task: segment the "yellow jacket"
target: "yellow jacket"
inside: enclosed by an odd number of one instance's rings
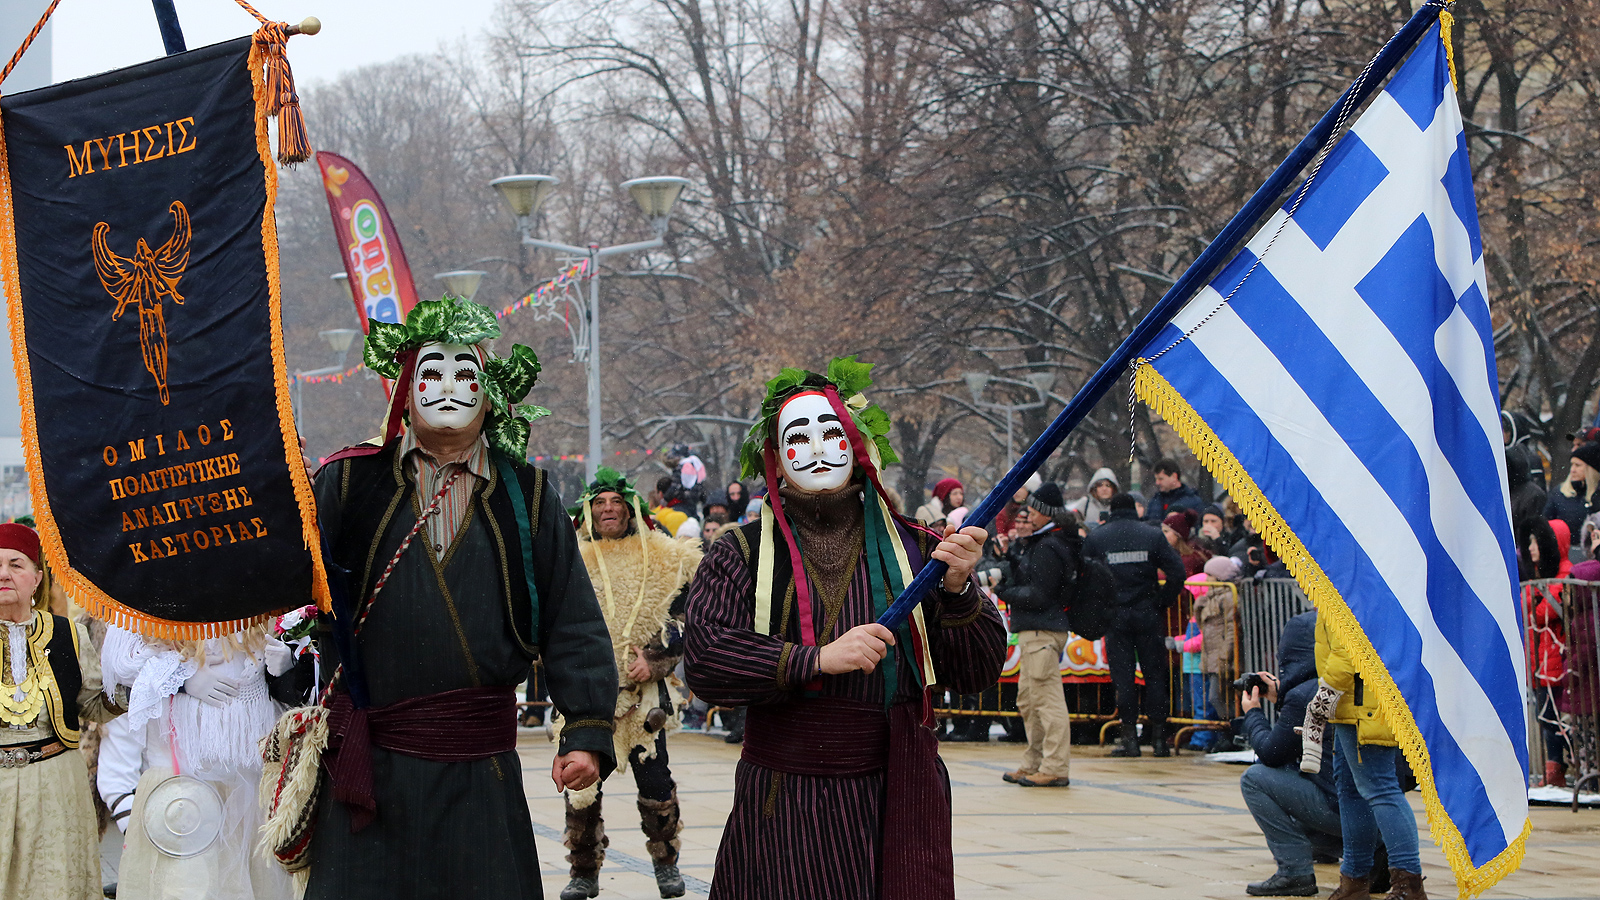
[[[668,507],[650,509],[651,514],[657,522],[671,535],[676,536],[678,530],[689,517],[679,510]]]
[[[1343,640],[1328,624],[1328,616],[1319,614],[1316,619],[1315,634],[1315,656],[1318,675],[1322,682],[1342,693],[1330,722],[1356,725],[1359,745],[1398,746],[1386,716],[1379,709],[1377,691],[1364,683]]]

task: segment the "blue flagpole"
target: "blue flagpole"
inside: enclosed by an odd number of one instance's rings
[[[152,0],[154,10],[166,55],[172,55],[186,51],[186,44],[173,0]]]
[[[1256,192],[1076,394],[967,518],[964,524],[986,527],[1018,488],[1034,473],[1116,382],[1140,348],[1144,347],[1232,256],[1262,218],[1278,207],[1280,198],[1332,134],[1347,103],[1354,109],[1382,87],[1386,77],[1434,23],[1445,4],[1431,1],[1419,9],[1374,58],[1366,77],[1347,89]],[[895,630],[899,627],[928,590],[947,573],[946,563],[931,559],[877,622]]]

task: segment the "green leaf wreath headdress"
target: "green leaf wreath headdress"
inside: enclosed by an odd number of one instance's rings
[[[574,503],[567,510],[570,516],[577,518],[585,507],[602,493],[611,492],[619,494],[625,503],[632,507],[644,503],[642,498],[624,474],[617,470],[608,466],[600,466],[597,470],[594,478]]]
[[[634,513],[633,527],[643,540],[643,533],[653,528],[654,523],[648,512],[648,505],[622,472],[610,467],[602,466],[596,470],[596,475],[575,503],[567,508],[568,514],[581,525],[580,534],[584,539],[593,540],[597,538],[592,513],[592,501],[603,493],[612,492],[619,494],[624,502]],[[599,561],[605,600],[609,608],[611,591],[610,578],[597,544],[595,550]],[[643,561],[648,566],[648,544],[645,545]],[[642,583],[639,602],[643,602]]]
[[[403,323],[386,323],[371,319],[363,350],[364,364],[383,377],[398,382],[407,381],[415,366],[416,352],[424,344],[436,342],[471,346],[500,336],[501,330],[492,310],[448,294],[439,300],[420,301],[411,309]],[[519,405],[536,382],[541,366],[534,352],[527,346],[516,344],[504,358],[486,352],[480,380],[489,404],[483,432],[490,445],[517,460],[524,460],[532,422],[550,414],[550,410],[534,405]],[[386,439],[398,433],[400,414],[405,408],[409,385],[395,385]]]
[[[859,362],[855,356],[831,359],[825,375],[789,367],[782,368],[778,375],[769,381],[758,420],[750,430],[740,452],[741,477],[747,478],[765,475],[763,452],[768,441],[776,441],[775,430],[780,409],[790,397],[808,390],[822,390],[831,385],[835,388],[859,431],[871,443],[878,468],[898,462],[898,457],[889,443],[890,419],[881,408],[868,402],[864,392],[872,386],[871,370],[875,364]]]

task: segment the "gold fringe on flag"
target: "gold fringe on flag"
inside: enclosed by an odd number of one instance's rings
[[[1269,546],[1280,557],[1316,607],[1346,643],[1365,682],[1378,690],[1381,708],[1420,783],[1432,837],[1444,853],[1457,880],[1461,900],[1476,897],[1521,865],[1532,821],[1526,821],[1520,835],[1485,865],[1474,867],[1461,832],[1444,809],[1433,776],[1429,755],[1419,729],[1395,682],[1338,590],[1241,464],[1194,409],[1151,364],[1141,358],[1134,373],[1134,389],[1139,398],[1163,418],[1239,504]]]
[[[332,610],[328,576],[322,555],[316,504],[297,437],[283,330],[279,248],[275,219],[275,201],[278,188],[278,173],[273,165],[264,110],[270,102],[262,58],[269,52],[259,39],[251,45],[250,64],[256,109],[256,141],[265,174],[267,196],[262,222],[262,236],[269,287],[269,320],[271,324],[271,344],[275,381],[275,395],[286,462],[301,516],[304,544],[311,556],[314,600],[322,611]]]

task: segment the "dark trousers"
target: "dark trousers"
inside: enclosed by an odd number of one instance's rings
[[[1241,778],[1242,797],[1263,833],[1280,873],[1287,876],[1314,875],[1313,861],[1315,849],[1320,848],[1336,856],[1341,852],[1341,822],[1338,802],[1293,767],[1270,767],[1257,763],[1250,766]]]
[[[1111,629],[1105,636],[1105,646],[1118,709],[1122,723],[1121,735],[1125,738],[1133,737],[1140,711],[1135,674],[1136,665],[1142,669],[1145,689],[1144,711],[1152,730],[1165,729],[1169,699],[1169,656],[1164,637],[1157,629],[1135,630]]]

